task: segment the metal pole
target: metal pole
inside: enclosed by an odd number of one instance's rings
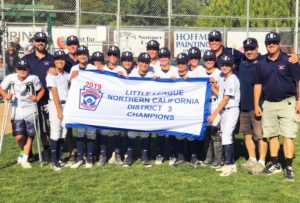
[[[76,30],[78,39],[80,39],[80,0],[76,0]]]
[[[168,47],[170,51],[171,49],[171,25],[172,9],[172,0],[168,0]]]
[[[117,10],[117,14],[116,19],[117,17],[116,21],[117,20],[116,24],[117,22],[117,45],[119,48],[120,44],[120,24],[121,20],[120,5],[120,0],[118,0]]]
[[[296,0],[296,5],[295,20],[295,29],[294,44],[294,50],[295,54],[298,54],[298,34],[299,28],[298,30],[299,16],[299,0]]]
[[[4,70],[3,73],[5,77],[6,75],[6,63],[5,48],[5,28],[6,30],[5,25],[5,21],[4,16],[5,18],[4,11],[4,0],[1,0],[1,10],[2,8],[1,16],[2,16],[1,18],[2,22],[1,26],[2,36],[2,48],[3,62],[3,66]]]
[[[250,0],[247,0],[247,23],[246,27],[247,25],[246,30],[246,35],[248,39],[249,36],[249,28],[250,14]]]
[[[34,34],[36,32],[35,29],[36,31],[35,20],[35,16],[33,16],[33,30]],[[32,3],[33,7],[35,4],[35,0],[32,0]],[[33,13],[35,13],[35,7],[34,7],[33,8]]]

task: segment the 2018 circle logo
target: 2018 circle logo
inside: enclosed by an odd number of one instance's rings
[[[89,110],[94,111],[97,109],[98,105],[101,100],[103,93],[101,93],[101,90],[87,87],[86,86],[82,89],[80,89],[80,99],[79,97],[80,103],[79,108],[85,110]]]

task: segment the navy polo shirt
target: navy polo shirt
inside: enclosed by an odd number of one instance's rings
[[[300,80],[300,70],[299,63],[293,64],[288,61],[289,57],[281,51],[278,57],[274,62],[268,59],[267,55],[264,55],[257,65],[254,83],[257,84],[262,84],[262,91],[264,99],[271,102],[278,102],[284,99],[288,98],[292,96],[296,96],[297,92],[296,91],[297,87],[296,86],[296,81]]]
[[[253,60],[246,59],[248,58],[244,56],[241,61],[238,68],[239,68],[238,77],[240,81],[240,92],[241,90],[240,106],[241,110],[254,110],[254,98],[253,94],[254,80],[257,64],[261,57],[260,53],[257,58]],[[260,101],[260,106],[263,102],[263,100],[261,96]]]
[[[46,84],[46,78],[47,72],[50,67],[54,67],[54,60],[53,55],[52,55],[47,52],[46,53],[45,57],[44,57],[40,59],[36,56],[35,51],[33,53],[26,55],[21,59],[25,60],[29,65],[30,69],[30,73],[35,75],[38,76],[44,87],[46,91],[44,97],[43,95],[43,100],[48,100],[49,96],[48,90]]]
[[[240,61],[241,61],[241,58],[245,55],[239,51],[233,48],[229,48],[225,47],[222,45],[222,50],[221,54],[217,57],[217,60],[215,66],[216,67],[219,69],[221,69],[220,63],[221,59],[222,56],[226,55],[230,55],[234,57],[234,59],[236,67],[238,66]]]
[[[70,73],[72,67],[75,65],[79,64],[79,63],[78,59],[77,61],[72,60],[69,55],[68,53],[66,59],[66,64],[64,68],[64,72],[65,71],[69,73]]]

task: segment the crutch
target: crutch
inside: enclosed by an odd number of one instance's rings
[[[32,102],[32,107],[34,118],[34,126],[37,138],[38,151],[40,164],[41,168],[43,166],[43,162],[41,149],[41,145],[40,130],[40,126],[37,107],[37,103],[36,102]],[[36,93],[33,86],[33,83],[30,82],[26,84],[29,86],[30,93],[35,96],[36,96]]]
[[[0,155],[1,155],[3,140],[5,132],[7,122],[9,111],[10,100],[6,100],[5,98],[5,107],[3,119],[1,128],[0,141]],[[12,92],[14,84],[10,84],[10,86],[8,90],[8,94]]]

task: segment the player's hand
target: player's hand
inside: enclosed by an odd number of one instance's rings
[[[57,75],[58,73],[54,67],[50,67],[48,70],[48,74],[49,73],[52,75]]]
[[[186,80],[189,78],[188,76],[184,76],[183,79]]]
[[[14,94],[9,93],[7,94],[3,97],[7,100],[11,100],[11,99],[13,95]]]
[[[216,81],[212,76],[209,81],[211,85],[215,85],[216,83]]]
[[[159,78],[158,76],[154,76],[153,79],[155,80]]]
[[[122,71],[118,71],[117,74],[121,76],[125,77],[124,73]]]
[[[256,117],[260,117],[264,114],[263,113],[261,109],[260,106],[255,106],[254,108],[254,112]]]
[[[216,116],[215,114],[211,114],[208,118],[207,121],[211,123],[213,122]]]
[[[294,64],[299,62],[299,58],[297,54],[289,54],[287,55],[291,57],[289,57],[289,62]]]
[[[62,122],[63,118],[63,113],[60,111],[59,111],[57,116],[59,120],[61,120]]]
[[[171,77],[172,80],[176,80],[178,78],[174,76]]]
[[[299,99],[296,103],[296,111],[299,115],[300,113],[300,103]]]
[[[73,71],[71,75],[71,79],[75,78],[78,74],[79,72],[80,71],[77,70]]]
[[[33,95],[30,95],[30,98],[31,100],[36,102],[37,101],[37,97]]]

